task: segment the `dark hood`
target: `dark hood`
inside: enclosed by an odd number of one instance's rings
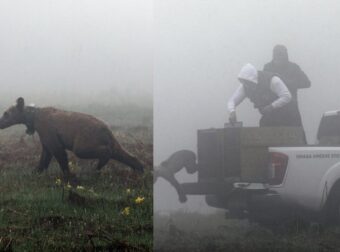
[[[285,64],[289,62],[287,48],[285,46],[281,45],[276,45],[273,50],[273,62],[277,64]]]

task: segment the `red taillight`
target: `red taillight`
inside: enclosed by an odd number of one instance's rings
[[[268,179],[268,183],[271,185],[277,185],[282,184],[286,172],[288,161],[288,156],[282,153],[272,152],[270,154],[269,167],[268,172],[269,170]]]

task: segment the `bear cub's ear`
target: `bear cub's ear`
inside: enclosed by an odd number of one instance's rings
[[[25,103],[24,105],[24,99],[21,97],[20,96],[17,100],[17,104],[16,105],[19,111],[23,111]]]

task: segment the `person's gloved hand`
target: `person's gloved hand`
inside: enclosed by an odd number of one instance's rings
[[[260,108],[259,109],[260,113],[263,115],[265,115],[271,113],[274,109],[274,108],[271,104],[264,107]]]
[[[229,121],[232,125],[236,123],[237,121],[236,112],[234,111],[230,113],[229,117]]]

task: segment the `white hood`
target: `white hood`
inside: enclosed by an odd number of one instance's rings
[[[249,63],[242,67],[242,68],[238,76],[239,79],[244,79],[252,82],[257,84],[258,81],[257,70],[254,66]]]

